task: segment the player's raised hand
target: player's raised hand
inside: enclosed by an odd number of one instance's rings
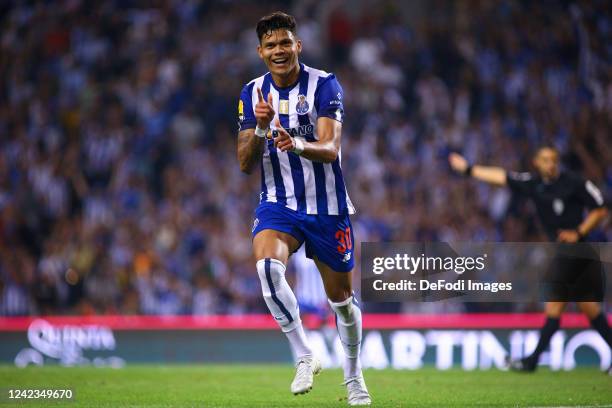
[[[461,155],[457,153],[450,153],[448,157],[448,160],[450,165],[453,170],[461,174],[465,174],[467,170],[469,165],[466,159]]]
[[[295,142],[294,138],[290,136],[288,132],[283,128],[278,118],[277,118],[275,123],[276,127],[276,136],[274,139],[274,144],[276,148],[284,152],[293,150],[295,147]]]
[[[268,129],[270,123],[273,119],[275,114],[273,107],[273,101],[271,93],[268,94],[267,101],[264,98],[261,89],[257,87],[258,98],[258,102],[255,107],[255,115],[258,127],[261,129]]]

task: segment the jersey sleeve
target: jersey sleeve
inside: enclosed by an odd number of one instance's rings
[[[533,186],[533,175],[528,172],[516,172],[510,171],[506,173],[506,178],[508,187],[515,193],[527,196],[529,196],[532,194]]]
[[[314,102],[318,117],[328,117],[336,120],[342,123],[344,118],[343,97],[343,89],[333,73],[327,77],[321,79],[316,89]]]
[[[579,182],[578,191],[578,196],[580,200],[584,205],[590,209],[592,209],[604,207],[605,201],[601,192],[595,184],[589,180],[585,180],[581,179]]]
[[[253,89],[254,84],[248,84],[242,89],[238,103],[238,121],[239,131],[254,128],[256,127],[256,120],[253,109],[251,96]]]

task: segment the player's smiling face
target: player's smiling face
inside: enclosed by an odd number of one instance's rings
[[[301,41],[297,39],[293,33],[286,29],[277,29],[263,35],[258,49],[259,56],[262,58],[271,74],[280,77],[286,77],[297,71],[298,63],[298,56],[301,51]]]

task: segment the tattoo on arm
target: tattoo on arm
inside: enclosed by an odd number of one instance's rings
[[[243,131],[239,132],[238,139],[237,155],[241,171],[250,174],[254,170],[255,166],[260,159],[263,152],[265,138],[261,138],[254,135],[254,129],[248,129]]]

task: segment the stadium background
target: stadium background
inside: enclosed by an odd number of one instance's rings
[[[609,197],[612,190],[612,83],[610,79],[612,11],[607,1],[547,2],[494,1],[272,2],[230,1],[67,1],[55,2],[3,2],[0,8],[0,309],[4,361],[12,361],[18,349],[27,346],[25,332],[35,315],[90,316],[55,320],[58,327],[94,322],[115,330],[159,330],[160,349],[167,350],[180,343],[180,336],[162,331],[193,329],[194,341],[204,342],[231,326],[220,340],[233,338],[234,329],[248,326],[249,316],[267,313],[251,255],[250,228],[258,197],[259,175],[241,175],[235,156],[238,95],[243,84],[266,71],[256,52],[255,24],[262,15],[280,9],[295,15],[303,45],[302,62],[336,73],[344,89],[346,118],[343,128],[343,166],[350,195],[359,212],[353,219],[356,241],[543,241],[532,207],[503,190],[453,176],[445,160],[450,150],[462,151],[472,162],[496,164],[514,170],[528,170],[532,149],[543,143],[555,143],[566,167],[582,172]],[[475,328],[435,320],[464,312],[540,312],[540,304],[407,303],[403,304],[363,304],[364,311],[418,317],[395,328]],[[489,328],[498,328],[499,320],[510,319],[519,328],[537,328],[541,318],[531,314],[521,325],[517,315],[499,315]],[[125,320],[122,315],[183,316],[185,320]],[[591,234],[594,241],[605,241],[612,237],[610,225]],[[570,315],[569,329],[586,328],[586,321]],[[433,316],[431,322],[419,327],[418,315]],[[182,359],[162,352],[157,360]],[[210,361],[205,352],[195,360]],[[265,321],[259,329],[274,329]],[[214,326],[219,314],[225,323]],[[371,321],[371,329],[385,324]]]

